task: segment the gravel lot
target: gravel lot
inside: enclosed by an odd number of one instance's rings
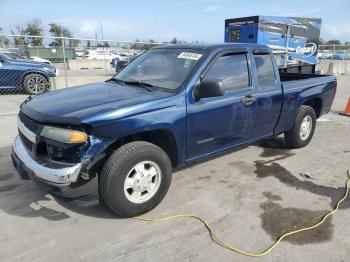
[[[212,241],[207,231],[198,222],[188,219],[164,222],[144,222],[131,219],[120,219],[99,204],[95,197],[84,201],[73,201],[69,202],[54,198],[40,189],[29,181],[22,181],[17,177],[10,160],[11,145],[16,133],[16,118],[14,114],[4,114],[18,111],[18,105],[27,96],[21,95],[1,95],[0,100],[0,220],[1,227],[0,242],[0,261],[178,261],[273,261],[348,261],[350,252],[349,236],[350,200],[346,202],[344,206],[332,219],[316,230],[286,239],[270,254],[264,257],[255,259],[238,255],[219,246]],[[208,220],[220,236],[232,244],[247,251],[261,251],[271,244],[273,240],[287,229],[292,229],[307,225],[319,219],[343,194],[347,171],[350,167],[350,117],[339,116],[336,112],[343,110],[350,93],[350,76],[339,76],[338,89],[332,112],[324,116],[318,122],[314,138],[306,148],[295,150],[287,150],[281,138],[264,141],[192,166],[175,173],[170,191],[162,203],[146,217],[155,217],[186,213],[199,214]]]

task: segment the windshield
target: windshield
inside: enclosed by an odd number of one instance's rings
[[[115,76],[115,80],[126,82],[137,82],[145,84],[151,87],[168,90],[175,90],[181,86],[189,74],[202,56],[203,54],[203,50],[179,49],[154,49],[147,52],[138,57],[134,60],[125,68]]]
[[[4,56],[11,60],[28,60],[28,59],[22,56],[18,55],[14,53],[10,53],[11,52],[7,53],[2,53]]]

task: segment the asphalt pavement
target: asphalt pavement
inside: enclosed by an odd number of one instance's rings
[[[120,219],[98,203],[97,198],[92,197],[83,201],[67,201],[51,196],[29,181],[21,181],[12,166],[10,155],[12,142],[17,133],[16,120],[19,105],[26,95],[0,95],[0,223],[1,227],[0,242],[0,261],[170,261],[326,261],[348,261],[350,252],[349,236],[350,200],[331,219],[316,230],[286,239],[269,255],[259,258],[251,258],[240,255],[223,248],[212,241],[206,229],[196,221],[189,219],[161,222],[144,222],[131,219]],[[332,110],[318,121],[314,138],[307,147],[296,150],[289,150],[281,137],[264,141],[208,160],[174,173],[170,191],[159,206],[145,216],[156,217],[185,213],[197,214],[207,219],[223,239],[241,249],[256,252],[265,249],[281,234],[286,231],[308,225],[318,220],[326,212],[331,209],[344,192],[344,185],[350,165],[350,117],[341,116],[336,113],[342,111],[350,95],[350,76],[339,76],[337,93]]]

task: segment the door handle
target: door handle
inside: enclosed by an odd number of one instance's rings
[[[250,95],[243,97],[241,101],[242,103],[246,105],[250,105],[254,103],[256,101],[256,97],[251,95]]]

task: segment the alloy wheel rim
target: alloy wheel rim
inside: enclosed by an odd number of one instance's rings
[[[27,83],[27,87],[32,93],[37,94],[41,93],[45,91],[47,87],[47,83],[45,79],[41,77],[37,76],[30,77]]]
[[[305,116],[302,121],[300,128],[300,139],[303,141],[307,140],[309,137],[311,133],[312,129],[312,125],[313,125],[311,116]]]
[[[160,186],[162,176],[160,167],[156,163],[152,161],[142,161],[134,166],[129,172],[125,179],[124,186],[124,193],[127,199],[131,202],[137,204],[143,203],[147,201],[153,197],[157,192]]]

